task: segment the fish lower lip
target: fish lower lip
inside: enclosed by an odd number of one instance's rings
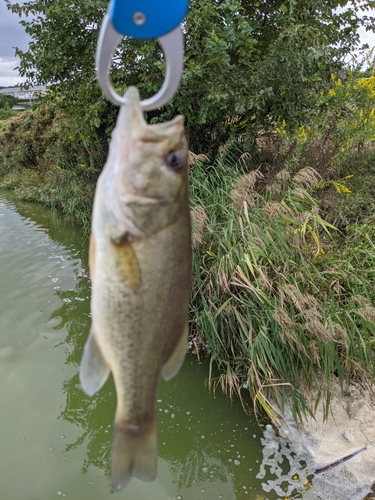
[[[152,204],[153,203],[166,203],[172,200],[170,199],[172,198],[162,197],[154,197],[141,195],[137,195],[131,194],[133,195],[127,195],[123,197],[122,196],[122,201],[126,203],[132,203],[137,202],[148,203]]]

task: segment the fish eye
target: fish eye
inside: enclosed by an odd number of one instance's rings
[[[182,169],[185,163],[185,154],[181,151],[176,150],[178,151],[173,151],[168,154],[167,159],[167,165],[173,170],[177,172],[178,171]]]

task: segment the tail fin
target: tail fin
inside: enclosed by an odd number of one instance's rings
[[[112,482],[116,491],[120,491],[125,488],[132,476],[136,477],[144,481],[153,481],[156,476],[157,454],[157,444],[156,427],[155,418],[145,433],[136,433],[128,428],[126,424],[123,424],[116,419],[114,431],[112,454]]]

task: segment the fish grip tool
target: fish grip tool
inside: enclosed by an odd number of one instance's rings
[[[149,111],[162,106],[170,100],[178,89],[182,77],[184,52],[183,43],[183,34],[181,24],[186,14],[188,7],[188,0],[112,0],[103,21],[99,36],[96,57],[96,66],[98,81],[104,93],[113,104],[121,106],[126,104],[126,98],[119,95],[112,86],[109,73],[113,55],[122,38],[126,36],[144,40],[153,39],[158,39],[163,51],[167,64],[167,68],[164,82],[160,90],[152,97],[140,102],[143,111]]]

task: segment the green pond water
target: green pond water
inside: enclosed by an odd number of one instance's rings
[[[90,325],[89,309],[90,283],[88,276],[87,244],[81,232],[67,225],[41,206],[15,201],[6,192],[0,194],[0,495],[0,500],[101,499],[148,500],[277,499],[275,492],[267,493],[262,489],[262,480],[256,478],[262,461],[261,428],[245,414],[237,400],[232,403],[218,390],[215,398],[204,385],[209,372],[206,364],[198,364],[195,355],[189,354],[179,374],[168,383],[161,381],[158,393],[158,443],[159,451],[157,480],[147,484],[134,478],[123,492],[115,494],[110,482],[110,451],[116,399],[112,378],[98,394],[90,399],[81,389],[77,372]]]

